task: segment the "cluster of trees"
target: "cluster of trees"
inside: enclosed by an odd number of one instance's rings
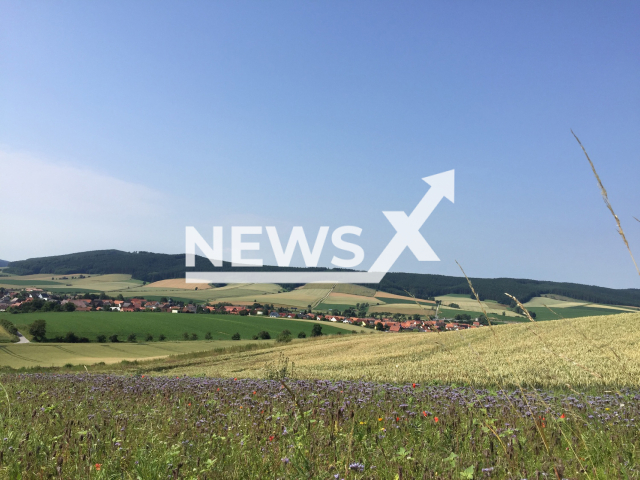
[[[276,338],[277,343],[287,343],[291,341],[293,333],[285,328]],[[314,337],[322,336],[322,325],[318,324],[314,324],[312,328],[311,336]],[[252,337],[253,340],[267,339],[271,339],[271,334],[267,331],[262,331]],[[299,338],[306,338],[307,334],[303,331],[300,331],[297,336]],[[234,337],[237,335],[237,339],[232,337],[233,340],[240,340],[240,335],[235,333]]]
[[[43,301],[42,299],[36,298],[29,302],[25,302],[18,306],[10,307],[10,312],[16,314],[23,313],[46,312],[71,312],[76,310],[76,305],[70,302],[63,305],[55,301]]]
[[[108,337],[103,334],[99,334],[101,335],[97,335],[96,340],[99,343],[107,343],[107,341],[113,343],[121,343],[121,341],[118,334],[113,334]],[[138,341],[138,337],[136,333],[132,333],[128,335],[126,342],[137,343]],[[147,333],[144,338],[146,342],[154,341],[154,337],[151,333]],[[165,341],[166,337],[163,333],[158,336],[158,341]]]
[[[12,335],[16,335],[17,337],[18,331],[14,324],[10,321],[6,319],[2,319],[1,318],[0,323],[5,330]]]

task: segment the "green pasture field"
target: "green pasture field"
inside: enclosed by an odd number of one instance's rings
[[[51,281],[43,280],[29,280],[21,279],[14,277],[0,277],[0,286],[34,286],[32,287],[55,285],[66,285],[62,282]]]
[[[341,312],[353,305],[344,304],[326,303],[320,303],[320,304],[312,310],[316,311],[320,311],[327,312],[330,310],[338,310]]]
[[[240,285],[198,290],[193,290],[170,288],[161,288],[142,286],[112,292],[110,295],[121,294],[125,297],[130,298],[134,296],[140,296],[148,299],[165,297],[174,299],[183,298],[187,298],[197,303],[212,302],[212,303],[223,302],[235,303],[234,301],[248,302],[253,303],[254,300],[260,303],[280,303],[277,298],[271,299],[272,295],[278,295],[277,290],[272,284],[262,285],[244,285]]]
[[[214,340],[230,340],[233,334],[240,333],[242,339],[250,339],[259,332],[265,330],[274,338],[282,331],[286,329],[290,330],[295,338],[302,330],[309,337],[314,323],[320,323],[324,334],[345,333],[346,329],[324,322],[300,322],[289,319],[254,316],[196,314],[179,314],[155,312],[49,312],[45,313],[14,314],[0,313],[0,318],[9,318],[28,339],[28,325],[41,318],[47,322],[47,338],[63,336],[72,331],[79,337],[87,337],[93,342],[99,334],[109,336],[117,333],[121,342],[126,341],[128,336],[133,333],[137,335],[137,341],[143,341],[148,333],[157,340],[160,334],[164,334],[168,340],[182,340],[184,332],[197,334],[199,339],[203,340],[207,332],[211,333]]]
[[[416,301],[412,299],[405,299],[385,297],[379,297],[381,298],[376,297],[376,300],[382,301],[381,305],[382,304],[416,304]],[[426,300],[416,299],[418,303],[435,307],[435,305],[431,302],[427,302]]]
[[[476,311],[466,310],[451,308],[443,308],[441,307],[438,312],[439,318],[443,318],[452,319],[458,314],[466,314],[470,315],[472,319],[479,317],[483,313],[480,311]],[[495,318],[499,321],[513,321],[524,320],[524,317],[504,316],[500,314],[493,313],[489,312],[489,318]]]
[[[221,348],[237,347],[241,345],[254,344],[258,342],[242,340],[238,341],[224,340],[222,341],[198,341],[134,343],[117,343],[99,344],[95,343],[75,344],[53,343],[40,343],[0,345],[0,367],[20,368],[47,367],[60,367],[68,364],[77,365],[94,365],[102,362],[110,364],[127,361],[159,359],[172,355],[176,355],[210,351]],[[275,343],[274,341],[262,341],[265,345]]]
[[[82,293],[109,292],[121,290],[125,290],[128,288],[142,286],[142,281],[132,279],[130,275],[118,274],[85,276],[85,278],[76,278],[82,274],[74,274],[64,275],[65,279],[61,279],[62,275],[52,274],[43,274],[22,276],[0,277],[0,285],[17,286],[25,287],[44,288],[55,293],[82,292]]]

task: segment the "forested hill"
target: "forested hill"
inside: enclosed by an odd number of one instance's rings
[[[116,250],[101,250],[64,255],[29,259],[20,261],[10,262],[6,272],[18,275],[26,275],[42,273],[62,275],[81,273],[96,275],[103,274],[129,274],[134,278],[148,282],[152,282],[167,279],[184,277],[186,271],[210,271],[214,268],[207,258],[200,256],[196,256],[196,268],[185,268],[185,254],[160,254],[142,251],[136,252],[127,252]],[[327,268],[298,269],[293,267],[284,269],[278,267],[266,266],[259,269],[265,271],[284,270],[288,271],[305,270],[312,270],[323,271]],[[239,270],[233,267],[229,262],[224,262],[223,267],[215,269],[219,271]],[[242,268],[244,272],[251,268]]]
[[[0,267],[6,267],[9,263],[9,262],[4,260],[0,260]]]
[[[185,268],[185,254],[170,255],[147,252],[126,252],[115,250],[103,250],[49,257],[37,258],[9,263],[8,273],[22,275],[44,273],[57,275],[79,273],[98,275],[115,273],[130,274],[133,278],[149,282],[172,278],[184,277],[185,271],[210,271],[213,267],[205,257],[196,256],[196,268]],[[473,285],[483,299],[509,304],[510,300],[504,295],[505,291],[515,296],[523,303],[536,296],[543,294],[554,294],[595,303],[640,306],[640,289],[612,289],[601,287],[558,282],[503,278],[492,279],[472,278]],[[388,273],[378,286],[370,286],[387,292],[405,295],[407,291],[419,299],[448,294],[469,294],[470,290],[465,278],[428,274]],[[272,267],[266,266],[261,270],[289,270],[308,270],[323,271],[328,269],[320,268],[305,269]],[[228,271],[233,269],[229,263],[225,262],[221,270]]]

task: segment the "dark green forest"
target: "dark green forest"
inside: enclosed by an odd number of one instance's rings
[[[133,278],[148,282],[153,282],[165,279],[184,277],[186,271],[209,271],[214,269],[206,257],[196,256],[196,268],[185,268],[185,256],[181,254],[172,255],[147,252],[126,252],[115,250],[102,250],[65,255],[30,259],[10,263],[7,272],[19,275],[46,273],[58,275],[80,273],[96,275],[101,274],[130,274]],[[487,279],[483,278],[471,278],[473,285],[483,300],[494,300],[508,305],[511,301],[504,295],[505,291],[517,297],[523,303],[540,294],[554,294],[595,303],[640,306],[640,289],[614,289],[570,283],[504,278]],[[396,273],[387,273],[379,285],[367,285],[386,292],[403,295],[409,293],[420,299],[449,294],[470,294],[470,290],[465,278],[430,274]],[[264,266],[262,271],[290,271],[303,270],[326,271],[326,268],[283,268],[271,266]],[[227,261],[220,271],[235,270]]]
[[[133,278],[151,283],[160,280],[184,277],[186,271],[210,271],[215,269],[207,258],[200,256],[196,256],[196,268],[185,268],[185,254],[159,254],[145,251],[127,252],[116,250],[101,250],[56,256],[29,259],[20,261],[10,262],[6,272],[18,275],[45,274],[66,275],[77,273],[96,275],[105,274],[130,274]],[[265,266],[257,270],[266,271],[290,271],[303,270],[326,271],[326,268],[306,268],[302,269],[293,267],[287,268]],[[239,270],[233,268],[229,262],[224,262],[223,267],[216,268],[216,271],[226,271]],[[243,272],[252,268],[242,267]]]

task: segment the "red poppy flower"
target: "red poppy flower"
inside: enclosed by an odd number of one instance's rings
[[[413,383],[412,386],[412,388],[416,388],[416,383]]]
[[[396,417],[396,422],[399,422],[400,418],[401,417]]]
[[[438,417],[434,417],[434,421],[437,423],[439,420],[439,418]]]
[[[427,417],[427,413],[428,412],[424,411],[422,412],[424,417]]]
[[[270,436],[269,439],[269,441],[273,441],[275,437],[276,436]]]
[[[564,413],[559,417],[562,419],[566,418],[565,417],[565,414]]]
[[[96,463],[95,465],[95,469],[98,471],[102,470],[101,469],[101,465],[103,464]]]
[[[256,391],[253,391],[253,395],[256,395]]]

